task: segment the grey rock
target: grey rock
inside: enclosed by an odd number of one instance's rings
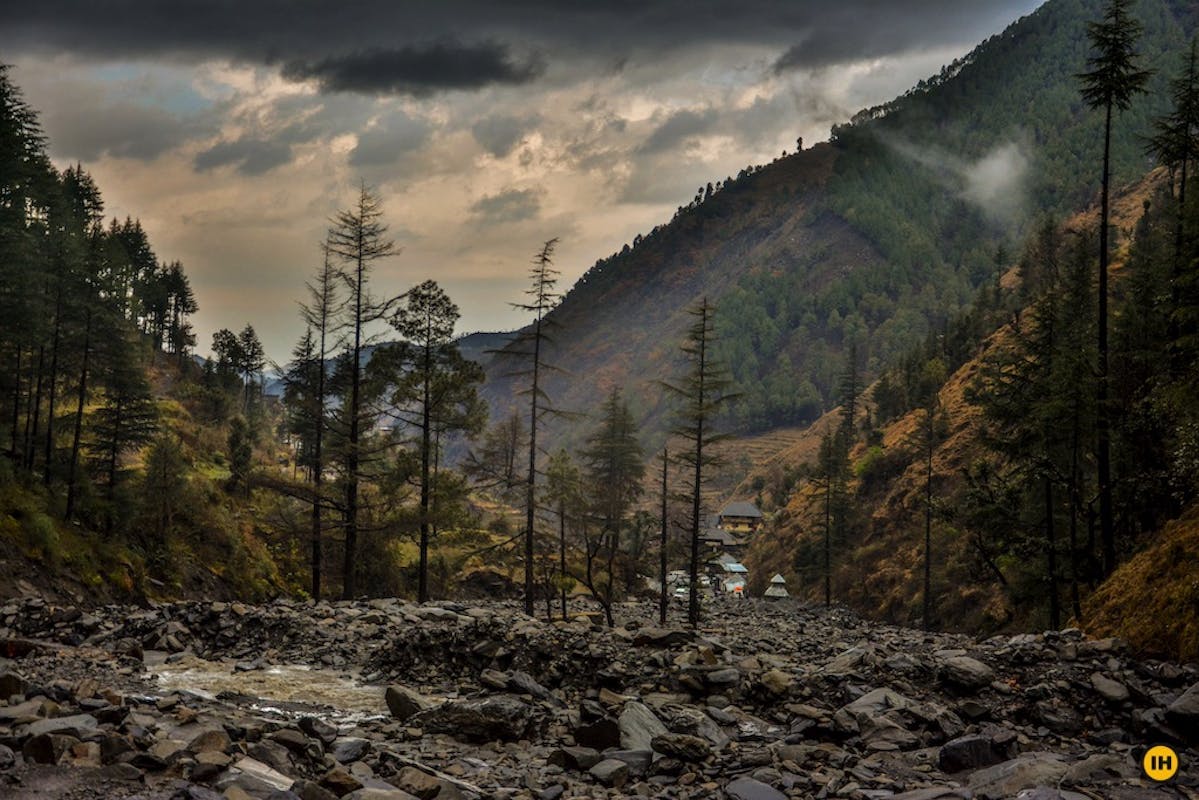
[[[687,734],[665,733],[652,737],[651,744],[653,750],[667,756],[677,758],[685,762],[700,762],[706,759],[711,753],[711,745],[705,739]]]
[[[942,662],[940,671],[942,679],[947,683],[958,688],[968,690],[977,690],[989,685],[995,678],[994,671],[988,666],[982,662],[969,656],[960,655],[948,658]]]
[[[597,750],[587,747],[563,747],[555,750],[547,757],[547,764],[559,766],[565,769],[577,771],[586,771],[599,762],[602,757]]]
[[[15,696],[19,697],[23,700],[26,693],[29,687],[28,681],[16,672],[8,671],[0,671],[0,702],[6,702],[11,698]]]
[[[392,716],[401,721],[406,721],[415,715],[431,707],[430,702],[418,693],[401,685],[394,685],[388,687],[385,693],[385,701]]]
[[[970,776],[969,787],[980,800],[1006,800],[1016,795],[1022,790],[1044,785],[1056,785],[1066,774],[1068,766],[1057,754],[1045,752],[1030,752],[1021,755],[1014,759],[977,771]]]
[[[667,648],[688,643],[694,640],[695,636],[692,632],[680,629],[668,629],[653,627],[645,627],[637,631],[633,638],[633,645],[639,647],[646,647]]]
[[[299,722],[300,729],[310,736],[320,740],[326,745],[332,744],[336,739],[338,735],[338,730],[334,725],[330,724],[319,718],[310,716],[302,718]]]
[[[636,777],[644,776],[649,770],[654,758],[654,754],[651,750],[631,749],[622,750],[618,749],[614,749],[603,752],[602,757],[621,760],[629,767],[630,775]]]
[[[397,788],[387,789],[370,787],[356,790],[348,794],[343,796],[342,800],[420,800],[409,793]]]
[[[653,737],[668,733],[667,729],[654,713],[643,703],[633,701],[625,704],[618,721],[621,748],[632,750],[651,750]]]
[[[80,741],[75,737],[54,733],[44,733],[32,737],[25,741],[22,747],[22,754],[27,761],[43,764],[56,764],[71,747]]]
[[[1195,683],[1166,708],[1166,720],[1188,739],[1191,744],[1199,744],[1199,683]]]
[[[1106,700],[1113,703],[1121,703],[1128,700],[1130,695],[1128,688],[1123,684],[1096,671],[1090,677],[1091,683],[1096,692]]]
[[[610,748],[621,746],[621,734],[617,721],[604,718],[591,723],[582,724],[575,727],[573,733],[575,741],[582,746],[594,748],[601,751]]]
[[[0,745],[0,770],[6,770],[12,768],[15,763],[15,755],[12,749],[5,745]]]
[[[742,677],[740,671],[732,667],[714,670],[705,674],[704,679],[709,686],[718,687],[723,689],[737,686],[740,682]]]
[[[938,756],[939,767],[944,772],[950,774],[977,769],[1002,762],[1005,758],[993,748],[990,738],[979,735],[968,735],[949,741],[940,748]]]
[[[725,793],[733,800],[786,800],[786,795],[765,783],[748,777],[740,777],[730,782],[725,788]]]
[[[498,695],[486,698],[447,702],[417,715],[410,720],[428,732],[446,734],[468,741],[518,740],[525,736],[532,720],[532,708],[517,697],[510,695]]]
[[[172,796],[172,800],[225,800],[224,796],[206,787],[192,784],[177,790]]]
[[[589,774],[604,786],[618,789],[623,787],[629,778],[629,766],[624,761],[613,758],[606,758],[593,766],[588,770]]]
[[[298,780],[292,787],[291,791],[298,795],[301,800],[337,800],[338,796],[331,791],[311,781],[305,780]]]
[[[61,733],[78,737],[84,732],[97,729],[98,722],[96,718],[89,714],[73,715],[39,720],[29,725],[28,733],[33,736],[49,733]]]
[[[345,764],[360,760],[371,750],[371,744],[369,740],[357,737],[341,737],[336,740],[330,750],[330,754],[338,763]]]

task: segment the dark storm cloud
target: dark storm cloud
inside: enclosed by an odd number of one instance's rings
[[[238,172],[244,175],[253,176],[262,174],[289,162],[292,155],[291,146],[280,142],[253,138],[242,138],[232,141],[223,141],[200,153],[194,158],[194,166],[199,172],[230,165],[235,165]]]
[[[527,82],[540,76],[543,62],[527,54],[545,52],[549,66],[574,62],[601,65],[659,62],[666,53],[718,43],[762,45],[779,48],[778,69],[824,65],[942,45],[968,43],[1034,6],[1036,0],[845,0],[833,6],[822,0],[668,0],[649,3],[608,0],[565,4],[554,0],[450,0],[441,3],[363,0],[333,4],[320,0],[202,0],[171,4],[160,0],[41,0],[0,6],[0,47],[11,53],[48,53],[95,59],[167,58],[185,62],[216,58],[281,67],[288,75],[315,80],[328,89],[370,93],[397,92],[414,94]]]
[[[471,206],[471,212],[476,216],[491,223],[517,222],[537,217],[541,204],[540,191],[532,189],[519,190],[509,189],[496,194],[483,197]]]
[[[399,94],[426,96],[438,90],[471,90],[494,84],[521,84],[531,82],[544,71],[544,63],[538,55],[516,58],[507,46],[496,42],[467,44],[444,40],[429,44],[388,49],[372,49],[322,58],[315,61],[289,61],[282,69],[283,78],[297,82],[315,80],[324,91],[354,92],[364,94]]]

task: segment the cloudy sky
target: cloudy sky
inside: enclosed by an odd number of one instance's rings
[[[401,254],[376,268],[374,292],[393,295],[430,276],[441,283],[462,308],[461,331],[513,328],[524,320],[506,304],[519,298],[528,260],[546,238],[561,237],[558,262],[565,287],[597,260],[671,216],[700,186],[794,149],[797,136],[813,144],[856,110],[892,98],[1038,5],[1037,0],[467,0],[324,0],[41,0],[0,7],[0,57],[41,117],[56,164],[80,162],[96,176],[111,215],[141,217],[160,258],[183,260],[202,308],[195,321],[201,352],[207,352],[214,329],[254,323],[273,358],[283,360],[300,331],[295,305],[317,261],[329,216],[352,203],[360,179],[377,188]]]

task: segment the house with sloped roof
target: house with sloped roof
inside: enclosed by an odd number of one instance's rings
[[[735,501],[727,504],[720,512],[717,518],[717,526],[723,530],[739,534],[751,534],[756,533],[763,523],[763,514],[753,503],[744,501]]]

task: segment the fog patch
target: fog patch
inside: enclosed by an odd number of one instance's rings
[[[946,188],[952,191],[961,199],[975,206],[993,223],[1007,227],[1019,221],[1025,213],[1027,202],[1026,182],[1031,161],[1030,146],[1017,138],[999,144],[975,160],[964,159],[936,145],[918,145],[902,140],[883,140],[895,151],[929,169]]]

